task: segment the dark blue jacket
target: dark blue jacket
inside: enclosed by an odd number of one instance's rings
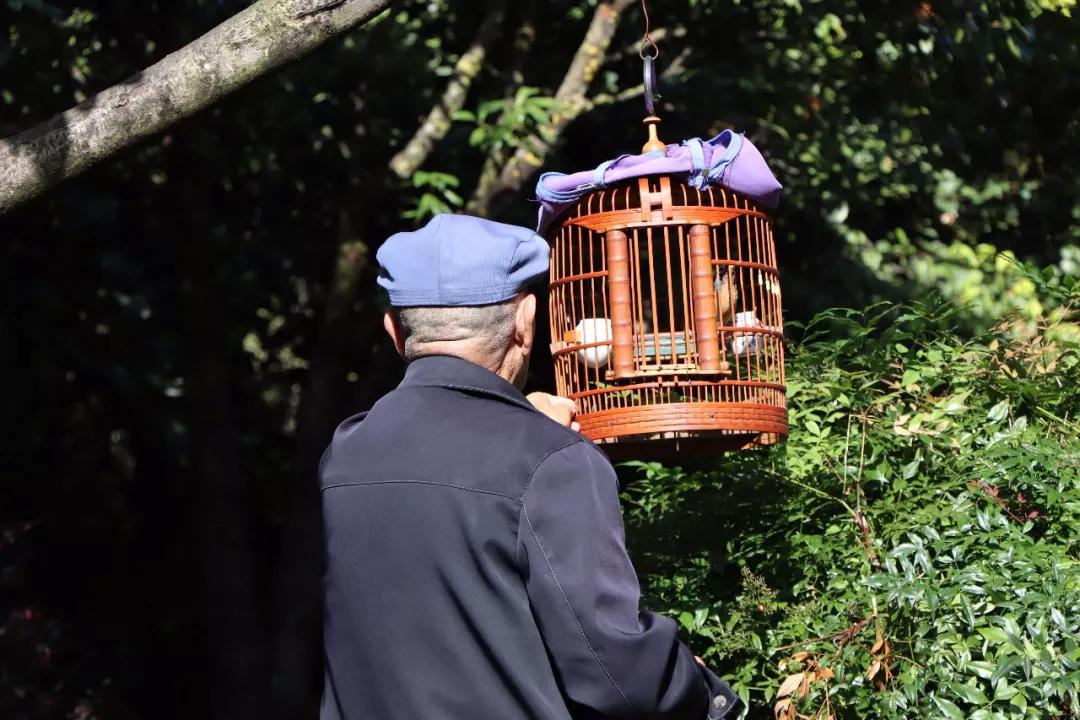
[[[593,444],[535,410],[514,386],[477,365],[452,357],[426,357],[410,363],[401,386],[378,401],[370,412],[346,420],[337,431],[320,468],[327,562],[324,581],[326,670],[321,720],[559,720],[597,717],[707,719],[727,716],[739,702],[729,687],[698,664],[677,637],[674,621],[639,609],[639,585],[625,548],[616,476],[609,461]]]

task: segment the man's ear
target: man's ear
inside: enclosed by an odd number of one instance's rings
[[[405,357],[405,339],[399,322],[397,316],[391,311],[384,313],[384,328],[386,332],[390,337],[399,355],[404,359]]]
[[[528,293],[518,302],[515,311],[515,340],[526,354],[531,352],[535,336],[535,332],[537,300],[536,295]]]

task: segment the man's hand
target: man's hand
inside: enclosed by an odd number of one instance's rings
[[[580,425],[573,420],[578,411],[576,403],[571,399],[540,392],[534,392],[527,395],[527,400],[538,410],[560,424],[575,431],[580,431]]]

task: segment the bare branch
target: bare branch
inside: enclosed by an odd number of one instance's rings
[[[137,74],[78,105],[30,129],[0,141],[0,213],[4,213],[37,196],[54,185],[204,109],[257,78],[304,55],[333,38],[368,21],[393,4],[393,0],[259,0],[199,38]]]
[[[496,180],[487,188],[479,187],[467,206],[471,211],[486,217],[499,211],[543,163],[548,152],[566,126],[589,104],[585,94],[603,61],[622,14],[635,0],[606,0],[599,3],[581,44],[577,50],[555,96],[558,106],[549,123],[541,128],[531,143],[521,145],[500,171]]]
[[[390,161],[390,169],[401,179],[408,178],[421,166],[435,146],[449,131],[453,114],[462,108],[470,87],[482,68],[489,45],[498,36],[505,14],[505,0],[492,0],[488,13],[471,45],[461,56],[455,66],[453,74],[439,102],[432,109],[413,137]]]
[[[587,101],[578,114],[579,116],[600,107],[621,102],[644,95],[644,87],[641,83],[612,94],[608,93],[598,94]],[[690,49],[688,48],[682,52],[660,73],[659,78],[663,80],[673,78],[685,70],[684,64],[686,59],[690,54]],[[655,32],[653,35],[655,40]]]

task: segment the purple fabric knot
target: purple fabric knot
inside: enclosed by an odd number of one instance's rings
[[[542,235],[555,219],[587,193],[630,179],[652,175],[683,176],[690,186],[702,189],[710,185],[717,185],[744,195],[769,208],[774,208],[778,205],[782,187],[755,146],[741,134],[726,130],[707,142],[695,137],[680,144],[668,145],[665,152],[658,151],[639,155],[624,155],[601,164],[595,169],[568,174],[553,172],[544,173],[537,184],[536,195],[541,204],[537,232]]]

